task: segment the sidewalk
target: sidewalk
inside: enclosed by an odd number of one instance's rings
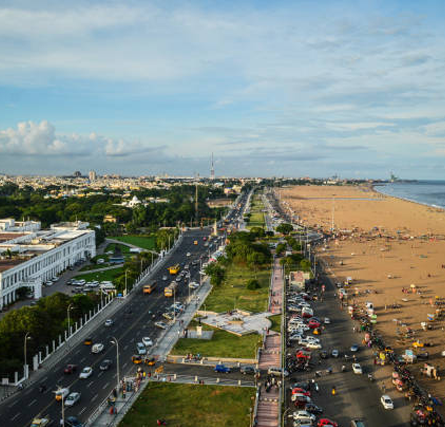
[[[267,393],[265,386],[266,379],[264,379],[260,388],[259,399],[256,416],[257,427],[278,427],[280,416],[280,387],[272,386]],[[281,353],[282,345],[281,334],[271,331],[265,336],[264,347],[260,352],[259,369],[266,370],[271,367],[281,367]],[[273,314],[282,314],[283,284],[283,272],[278,259],[274,260],[271,282],[271,293],[269,309]]]

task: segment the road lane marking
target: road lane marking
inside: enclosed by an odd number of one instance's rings
[[[19,413],[17,413],[13,418],[12,416],[11,421],[13,421],[21,415],[20,411]]]
[[[79,361],[81,362],[79,363],[83,363],[86,359],[86,357],[85,357]]]
[[[126,362],[123,366],[124,369],[128,364],[128,362]]]
[[[79,413],[80,416],[87,408],[85,406]]]
[[[101,388],[104,390],[108,387],[110,383],[108,382]]]
[[[91,381],[87,386],[88,389],[94,382],[95,381]]]
[[[102,371],[101,370],[97,376],[99,377],[102,376],[104,372]]]
[[[28,406],[32,406],[33,404],[37,402],[37,399],[35,399],[29,403]]]
[[[92,403],[98,396],[96,393],[91,399]]]
[[[46,377],[42,378],[41,382],[43,382],[47,380],[48,378],[48,376],[44,376]]]
[[[128,344],[124,346],[124,350],[127,350],[128,346]]]

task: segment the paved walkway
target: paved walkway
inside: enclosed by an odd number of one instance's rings
[[[257,422],[257,427],[278,427],[279,423],[280,399],[280,390],[277,386],[273,386],[267,393],[264,384],[265,380],[263,380],[260,392],[256,418]],[[281,350],[282,346],[280,334],[271,330],[266,337],[264,347],[261,351],[260,355],[259,366],[260,370],[266,370],[270,367],[281,367]],[[273,268],[271,284],[271,295],[269,307],[269,311],[276,315],[282,312],[283,284],[283,273],[278,259],[276,259]]]

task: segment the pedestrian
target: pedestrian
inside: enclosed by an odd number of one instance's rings
[[[382,385],[382,390],[384,394],[386,391],[386,386],[383,382]]]

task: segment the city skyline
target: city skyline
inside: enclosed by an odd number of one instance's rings
[[[252,2],[222,3],[196,2],[93,2],[41,1],[2,1],[0,17],[0,53],[3,59],[0,69],[0,172],[11,174],[63,175],[77,170],[126,175],[211,175],[211,152],[214,156],[215,176],[330,176],[335,174],[350,178],[388,178],[390,170],[402,178],[440,179],[444,170],[445,142],[443,12],[441,1],[336,2]]]

